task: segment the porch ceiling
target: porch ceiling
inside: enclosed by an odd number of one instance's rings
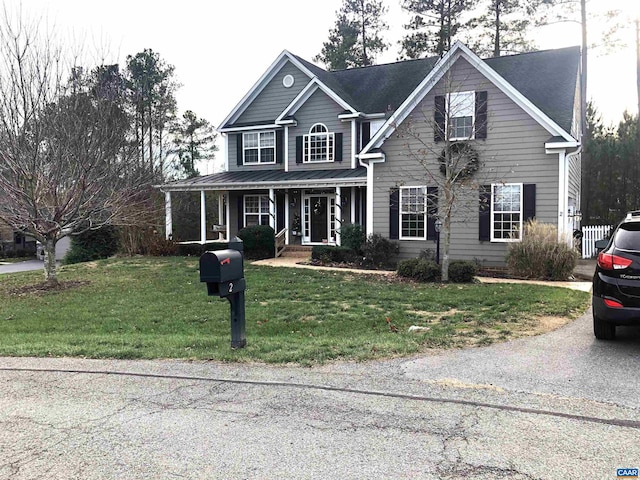
[[[197,191],[210,190],[225,191],[230,190],[281,189],[330,188],[338,186],[344,187],[361,186],[366,186],[367,175],[365,167],[353,169],[311,170],[288,172],[281,170],[249,171],[236,171],[219,173],[155,186],[165,192]]]

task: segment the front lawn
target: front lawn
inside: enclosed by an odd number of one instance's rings
[[[247,348],[230,350],[229,302],[206,295],[206,285],[199,282],[198,258],[134,258],[117,259],[67,266],[60,269],[59,278],[67,288],[54,291],[41,290],[35,285],[42,280],[42,271],[0,276],[0,356],[74,356],[104,358],[177,358],[234,361],[293,362],[304,364],[320,363],[335,359],[361,360],[419,353],[428,349],[481,345],[537,333],[581,315],[587,307],[588,294],[560,288],[512,284],[477,284],[459,285],[419,284],[388,279],[379,276],[246,265],[246,316]],[[417,331],[408,331],[411,326],[425,327]]]

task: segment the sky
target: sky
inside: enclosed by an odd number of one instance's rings
[[[85,52],[109,52],[107,58],[110,62],[123,64],[127,55],[134,55],[147,47],[155,51],[168,63],[174,65],[177,79],[182,85],[177,95],[179,113],[192,110],[215,126],[219,125],[284,49],[311,61],[319,53],[335,21],[335,14],[343,0],[181,0],[111,0],[107,3],[83,0],[4,0],[3,4],[15,7],[21,5],[24,14],[30,17],[42,17],[70,42],[83,43]],[[625,108],[635,114],[637,110],[635,36],[632,20],[640,13],[640,0],[592,0],[587,3],[589,12],[596,14],[605,8],[621,10],[620,21],[627,26],[618,33],[623,45],[610,52],[601,49],[593,50],[589,56],[589,97],[595,102],[606,123],[618,123]],[[540,49],[557,48],[580,44],[580,26],[574,23],[564,23],[538,29],[534,32],[537,45]],[[402,25],[408,17],[399,7],[399,0],[384,0],[389,9],[386,18],[391,27],[384,35],[391,45],[388,51],[376,59],[378,63],[394,62],[398,56],[398,42],[402,36]],[[598,42],[602,29],[596,18],[590,25],[590,42]],[[213,165],[201,167],[201,173],[211,173]]]

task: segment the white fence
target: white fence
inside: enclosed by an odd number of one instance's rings
[[[609,234],[612,228],[610,225],[600,225],[598,226],[586,226],[582,227],[582,231],[583,235],[582,240],[582,258],[593,258],[596,254],[595,241],[605,239]]]

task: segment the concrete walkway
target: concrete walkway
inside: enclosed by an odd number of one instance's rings
[[[252,262],[252,264],[257,265],[276,267],[303,268],[316,270],[349,272],[353,273],[381,275],[391,276],[395,275],[395,271],[377,270],[369,270],[346,268],[309,265],[299,262],[304,262],[304,259],[297,257],[280,257],[261,260]],[[480,277],[475,278],[481,283],[516,283],[536,285],[541,285],[565,288],[587,292],[591,290],[591,281],[586,281],[587,272],[591,269],[591,277],[595,268],[595,263],[591,264],[585,263],[575,268],[580,267],[582,274],[580,277],[582,281],[557,282],[530,280],[522,280],[498,278]]]

